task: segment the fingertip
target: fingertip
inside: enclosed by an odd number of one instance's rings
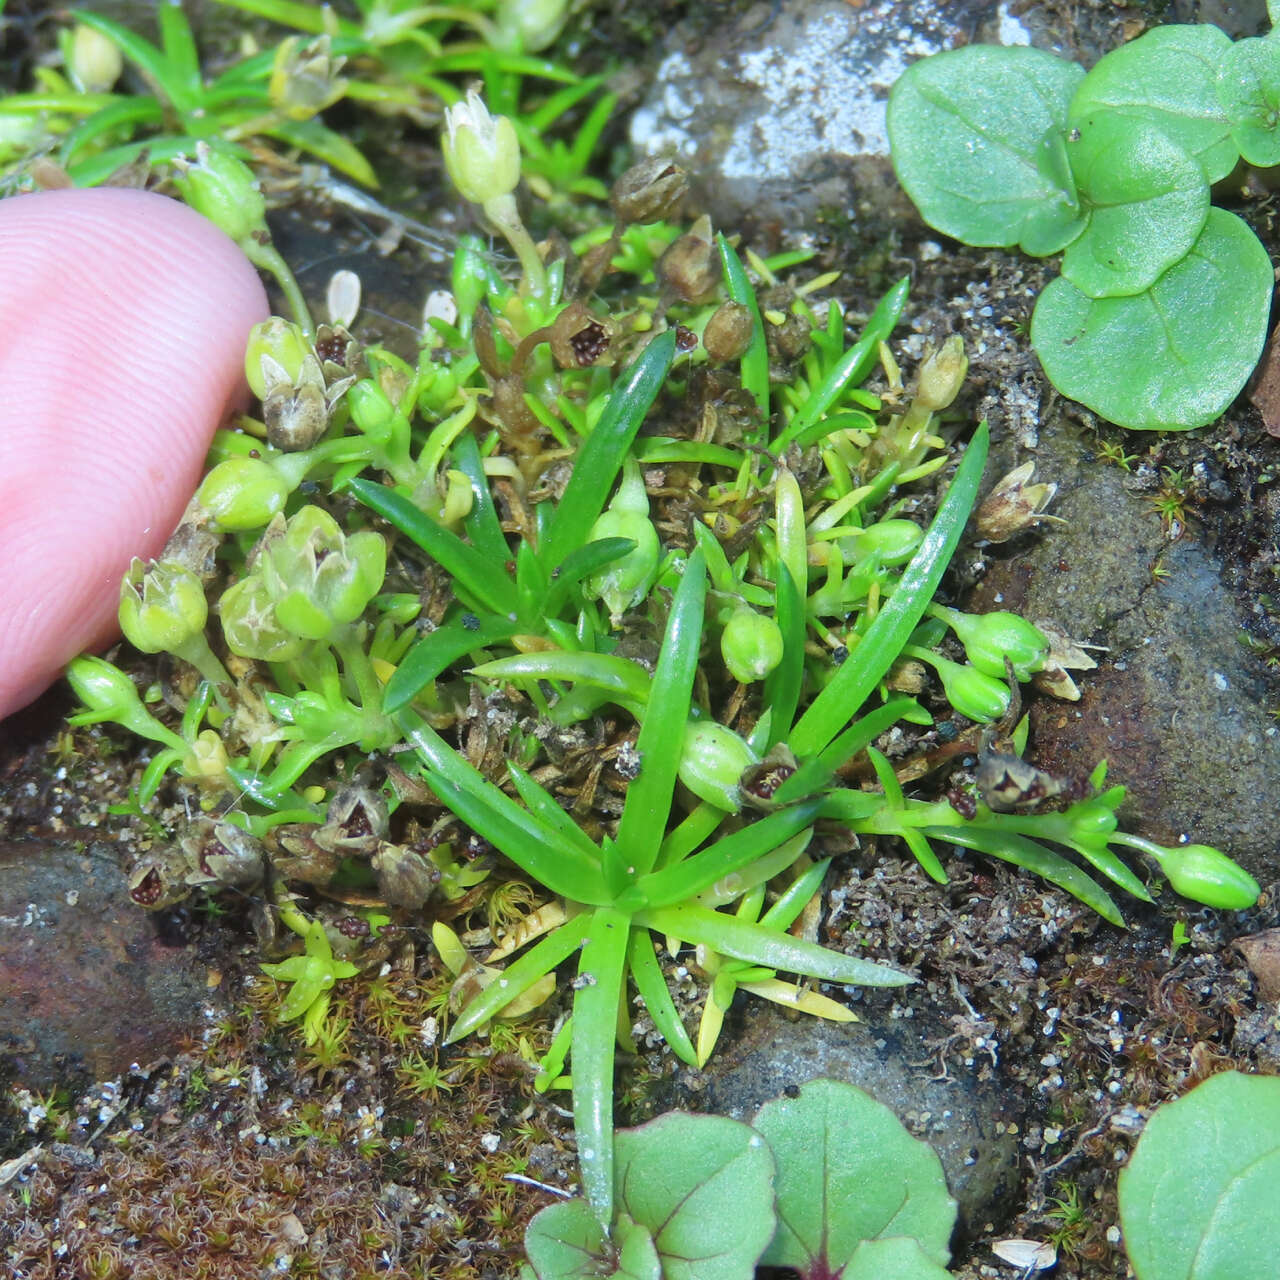
[[[193,491],[213,432],[231,408],[244,399],[243,356],[248,330],[268,313],[265,292],[255,270],[234,243],[207,220],[175,201],[146,192],[93,189],[46,192],[0,201],[0,330],[7,336],[0,358],[0,553],[8,567],[0,577],[0,719],[38,695],[76,653],[113,640],[119,581],[133,555],[154,556],[161,550]]]

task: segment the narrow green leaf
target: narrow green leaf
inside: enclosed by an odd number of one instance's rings
[[[692,899],[729,875],[746,867],[785,843],[812,823],[822,802],[814,799],[768,815],[733,832],[701,851],[685,859],[644,876],[636,886],[640,901],[651,908],[664,907]],[[794,855],[798,857],[802,850],[798,848]]]
[[[975,499],[985,463],[989,438],[986,422],[979,425],[933,521],[911,562],[907,565],[891,598],[880,610],[856,648],[801,717],[790,737],[791,749],[800,757],[819,754],[859,709],[900,654],[934,594],[959,541]]]
[[[396,715],[396,722],[427,768],[429,781],[441,802],[462,820],[489,841],[536,881],[567,899],[593,905],[610,901],[597,864],[577,847],[565,845],[556,832],[513,801],[447,745],[421,718],[408,709]]]
[[[690,710],[692,687],[700,652],[706,592],[705,562],[701,551],[694,551],[687,561],[682,579],[674,596],[636,747],[640,762],[640,774],[629,784],[617,836],[618,848],[635,875],[643,876],[652,869],[665,833]]]
[[[475,436],[470,431],[466,431],[453,443],[452,454],[454,465],[468,477],[472,491],[472,508],[462,522],[473,547],[494,562],[504,562],[510,557],[510,549],[499,518]]]
[[[762,416],[762,429],[767,439],[769,416],[769,360],[763,324],[755,291],[737,253],[720,232],[716,238],[727,290],[730,299],[749,309],[753,321],[752,337],[740,360],[741,381],[743,388],[751,394]]]
[[[519,796],[531,813],[560,836],[566,844],[576,846],[588,857],[594,860],[599,858],[600,851],[549,792],[544,789],[534,778],[513,761],[508,761],[508,769]]]
[[[991,831],[969,826],[931,826],[923,829],[926,835],[983,852],[1032,872],[1067,891],[1107,920],[1121,928],[1125,927],[1123,918],[1109,894],[1083,871],[1054,851],[1016,833]]]
[[[571,593],[583,579],[628,554],[637,544],[630,538],[604,538],[591,542],[569,554],[561,565],[551,573],[551,582],[541,609],[545,617],[556,617]]]
[[[844,353],[770,446],[773,452],[780,453],[799,436],[814,425],[848,387],[856,386],[867,374],[878,357],[879,343],[887,338],[901,314],[909,289],[909,279],[904,277],[884,295],[869,318],[858,341]]]
[[[544,651],[510,656],[482,664],[473,668],[471,674],[487,680],[535,681],[540,680],[567,681],[582,683],[643,706],[649,697],[651,678],[638,663],[613,655],[583,652]]]
[[[471,628],[459,620],[448,623],[418,640],[400,662],[385,688],[382,709],[385,714],[391,714],[406,706],[424,687],[461,658],[517,633],[519,625],[505,619],[489,617],[480,620]]]
[[[785,563],[779,560],[777,567],[776,600],[776,621],[783,636],[783,659],[765,680],[763,705],[771,710],[768,746],[772,746],[789,736],[803,685],[805,652],[804,647],[806,623],[804,605],[800,591]]]
[[[652,939],[647,930],[631,929],[628,947],[629,967],[637,987],[656,1028],[679,1058],[691,1066],[696,1065],[697,1054],[677,1011],[656,956]]]
[[[545,565],[559,565],[572,552],[588,543],[591,527],[603,510],[625,456],[665,380],[675,352],[675,333],[673,329],[654,338],[615,383],[602,415],[575,460],[572,475],[553,517],[545,540],[538,550]]]
[[[180,98],[174,99],[174,107],[184,117],[201,104],[202,87],[199,56],[191,28],[181,4],[175,0],[161,0],[158,9],[158,20],[163,54],[170,71],[174,87],[180,87]]]
[[[376,173],[369,162],[354,144],[342,135],[329,128],[317,117],[302,121],[284,121],[263,129],[263,134],[299,148],[337,169],[369,189],[376,190],[380,185]]]
[[[768,968],[810,976],[833,982],[869,986],[899,986],[916,982],[909,974],[856,957],[852,957],[800,940],[763,925],[744,922],[732,916],[693,905],[684,905],[647,909],[636,914],[634,921],[662,933],[674,935],[688,942],[705,945],[722,954]]]
[[[574,1125],[584,1194],[602,1225],[608,1227],[612,1220],[614,1191],[613,1090],[616,1024],[622,995],[631,922],[626,914],[602,905],[589,916],[574,997],[571,1054]]]
[[[491,983],[465,1007],[451,1027],[445,1043],[457,1042],[484,1025],[499,1013],[506,1005],[529,989],[533,984],[568,958],[586,940],[586,917],[572,919],[541,939],[520,957],[505,967],[500,978]]]
[[[436,523],[409,500],[391,489],[372,481],[357,478],[348,482],[347,487],[355,496],[408,537],[454,578],[458,588],[487,611],[502,616],[514,615],[517,610],[516,588],[501,566],[476,548],[465,543],[455,534]]]

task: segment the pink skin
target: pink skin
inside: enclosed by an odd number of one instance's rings
[[[41,694],[77,652],[101,648],[117,637],[118,584],[132,557],[158,555],[193,492],[212,433],[230,411],[244,403],[243,355],[248,329],[267,314],[265,293],[255,271],[233,242],[212,224],[177,201],[136,190],[53,190],[0,201],[0,592],[0,720]]]

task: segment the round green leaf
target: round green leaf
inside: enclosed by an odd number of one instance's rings
[[[1138,120],[1105,111],[1078,121],[1067,146],[1082,205],[1092,213],[1087,228],[1066,250],[1061,273],[1082,292],[1096,298],[1140,293],[1190,250],[1204,226],[1209,207],[1209,188],[1197,161],[1155,127]]]
[[[1216,87],[1219,100],[1231,123],[1231,136],[1244,159],[1253,166],[1268,167],[1280,164],[1280,42],[1271,38],[1248,38],[1235,43],[1228,52],[1219,70]]]
[[[895,83],[888,106],[888,130],[894,166],[900,182],[931,226],[966,243],[982,246],[1020,246],[1040,257],[1062,250],[1085,225],[1066,171],[1055,159],[1053,131],[1064,129],[1067,105],[1084,72],[1078,66],[1034,48],[973,45],[937,54],[913,64]]]
[[[779,1168],[775,1185],[779,1229],[762,1261],[767,1265],[794,1267],[803,1274],[839,1275],[866,1240],[906,1236],[914,1239],[929,1259],[942,1266],[949,1258],[948,1244],[956,1216],[956,1202],[949,1196],[940,1162],[933,1149],[912,1137],[888,1108],[852,1085],[824,1079],[804,1085],[796,1098],[781,1098],[764,1105],[752,1124],[771,1146]]]
[[[1231,40],[1215,25],[1164,25],[1105,55],[1082,80],[1070,105],[1071,121],[1107,110],[1154,125],[1197,159],[1210,183],[1225,177],[1236,164],[1237,152],[1228,116],[1219,100],[1216,87],[1218,69],[1231,46]]]
[[[1179,1100],[1162,1106],[1151,1118],[1119,1183],[1120,1213],[1128,1255],[1139,1280],[1237,1280],[1275,1275],[1280,1252],[1280,1215],[1276,1211],[1280,1171],[1280,1078],[1251,1076],[1230,1072],[1212,1077]]]
[[[535,1215],[526,1230],[525,1241],[526,1252],[538,1280],[596,1280],[600,1277],[617,1277],[621,1280],[661,1280],[662,1269],[651,1234],[624,1215],[615,1225],[610,1238],[606,1238],[598,1219],[585,1200],[576,1199],[548,1206]]]
[[[926,1254],[915,1239],[904,1237],[893,1237],[880,1240],[864,1241],[857,1249],[849,1264],[841,1273],[841,1280],[950,1280],[950,1273]]]
[[[1266,334],[1274,278],[1267,253],[1250,229],[1237,216],[1213,208],[1192,251],[1140,295],[1092,300],[1062,277],[1051,282],[1041,294],[1032,319],[1031,340],[1051,382],[1063,395],[1079,401],[1116,424],[1135,429],[1190,429],[1215,420],[1237,395],[1260,357]]]
[[[646,1125],[617,1133],[615,1151],[615,1197],[619,1210],[652,1232],[665,1280],[752,1280],[755,1266],[774,1232],[773,1193],[774,1160],[766,1143],[750,1127],[726,1117],[673,1113],[663,1115]]]

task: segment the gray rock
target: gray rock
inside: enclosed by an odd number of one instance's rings
[[[78,846],[49,840],[0,844],[0,1058],[8,1078],[41,1090],[75,1075],[106,1081],[136,1063],[145,1064],[173,1052],[201,1026],[208,997],[206,967],[194,961],[193,949],[162,935],[156,919],[131,904],[115,852],[107,845]]]
[[[658,1109],[680,1106],[749,1121],[759,1106],[788,1090],[824,1076],[856,1085],[893,1110],[913,1135],[929,1143],[939,1154],[949,1187],[960,1208],[960,1230],[970,1236],[1005,1215],[1001,1204],[1016,1185],[1018,1147],[1026,1108],[1019,1094],[976,1062],[970,1074],[938,1078],[936,1058],[920,1063],[927,1053],[922,1047],[932,1036],[942,1042],[951,1028],[934,1027],[916,1006],[910,1019],[894,1020],[885,1012],[859,1006],[860,1024],[840,1025],[789,1013],[764,1002],[750,1001],[732,1027],[727,1025],[715,1053],[703,1072],[681,1067],[663,1087]]]
[[[1127,489],[1128,473],[1097,458],[1097,445],[1080,428],[1056,415],[1040,427],[1036,479],[1059,482],[1060,494],[1051,511],[1068,521],[1007,551],[996,550],[990,571],[970,604],[977,609],[1007,607],[1034,619],[1053,619],[1068,635],[1108,646],[1099,669],[1079,680],[1083,695],[1078,704],[1039,700],[1032,708],[1033,753],[1040,766],[1071,775],[1085,775],[1102,757],[1110,760],[1111,778],[1130,787],[1122,816],[1128,826],[1164,844],[1186,840],[1217,845],[1237,859],[1265,884],[1280,877],[1280,855],[1274,833],[1275,796],[1280,795],[1280,729],[1271,714],[1280,695],[1275,674],[1241,642],[1246,606],[1225,583],[1223,561],[1193,523],[1181,539],[1170,542],[1147,496]],[[1026,455],[1005,448],[989,464],[989,482]],[[1131,434],[1127,445],[1137,453],[1143,442]]]

